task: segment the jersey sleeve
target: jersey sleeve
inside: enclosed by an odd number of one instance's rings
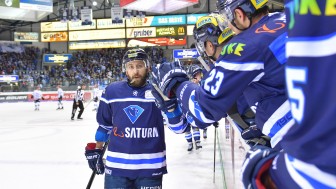
[[[202,123],[211,124],[216,121],[217,121],[226,116],[226,113],[242,94],[245,89],[251,82],[259,80],[263,75],[264,63],[261,57],[262,52],[258,52],[252,45],[248,46],[247,45],[240,47],[245,50],[239,53],[226,55],[225,53],[229,47],[224,47],[222,54],[219,58],[219,60],[211,70],[204,78],[204,85],[201,87],[188,81],[182,83],[178,88],[176,92],[180,102],[181,102],[183,111],[186,115],[191,115]]]
[[[110,95],[106,92],[105,91],[102,95],[98,108],[97,113],[96,119],[99,125],[99,127],[97,131],[106,132],[106,133],[111,130],[113,125],[112,120],[113,111],[112,110],[112,103],[110,100]]]

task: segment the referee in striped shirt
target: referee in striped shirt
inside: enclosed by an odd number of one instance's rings
[[[84,111],[84,104],[83,106],[84,94],[85,84],[80,85],[82,86],[78,86],[78,88],[76,92],[73,104],[73,106],[71,120],[74,120],[75,114],[78,107],[80,109],[77,117],[78,120],[82,120],[81,116]]]

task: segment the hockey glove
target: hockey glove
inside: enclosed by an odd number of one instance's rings
[[[162,111],[165,112],[170,112],[174,111],[178,104],[177,105],[177,100],[176,98],[170,99],[163,95],[159,88],[158,88],[156,84],[152,84],[151,87],[152,88],[151,92],[155,99],[156,106]]]
[[[94,172],[96,169],[96,174],[103,174],[104,172],[104,164],[102,158],[102,153],[103,153],[102,149],[96,149],[96,144],[94,143],[88,143],[85,149],[85,154],[86,158],[88,161],[89,166]]]
[[[152,68],[152,79],[153,79],[152,83],[156,84],[160,88],[164,95],[168,97],[169,98],[174,98],[175,96],[175,91],[178,85],[183,82],[189,80],[188,76],[185,71],[180,64],[181,63],[175,62],[171,63],[167,62],[162,64],[157,64],[157,66]]]
[[[257,146],[254,146],[247,152],[245,160],[242,167],[242,179],[244,187],[250,189],[267,188],[271,188],[268,184],[270,183],[268,172],[273,160],[275,157],[279,152],[271,148],[259,145],[255,145]]]

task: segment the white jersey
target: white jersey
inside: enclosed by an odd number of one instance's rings
[[[42,97],[42,92],[39,90],[34,90],[33,92],[33,96],[34,100],[40,100]]]
[[[93,98],[98,98],[99,96],[99,88],[94,88],[93,93]]]
[[[64,96],[64,91],[60,88],[59,87],[57,91],[58,97],[59,98]]]

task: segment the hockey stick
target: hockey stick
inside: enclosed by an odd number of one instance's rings
[[[217,129],[219,123],[218,122],[214,122],[213,125],[215,126],[214,137],[214,155],[213,159],[214,157],[213,172],[213,183],[215,183],[215,178],[216,162],[216,149]]]
[[[85,106],[84,109],[86,109],[93,100],[92,98]]]
[[[210,69],[209,65],[205,62],[201,56],[200,56],[196,59],[198,59],[206,70],[206,71],[210,71]]]
[[[90,178],[88,183],[86,189],[90,189],[94,179],[96,175],[96,171],[97,173],[96,169],[94,170],[93,171]],[[109,140],[106,142],[105,143],[103,147],[101,156],[103,157],[107,148],[108,144],[109,144]]]

